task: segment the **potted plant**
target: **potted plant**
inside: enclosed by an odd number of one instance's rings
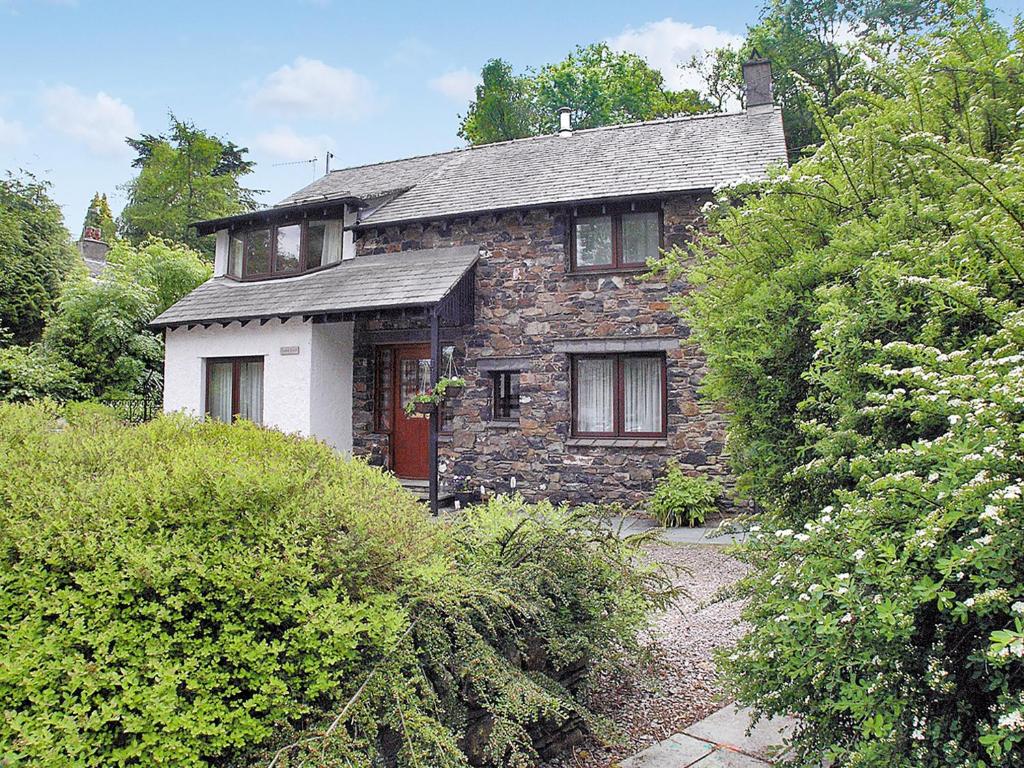
[[[426,391],[412,397],[404,407],[404,410],[407,416],[411,417],[415,414],[428,414],[432,412],[440,402],[441,397],[431,390]]]
[[[440,378],[433,390],[442,398],[453,397],[457,397],[466,386],[466,382],[464,378],[458,377],[446,377]]]

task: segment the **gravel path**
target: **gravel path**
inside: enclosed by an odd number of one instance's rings
[[[717,684],[712,652],[714,648],[734,643],[746,630],[738,621],[740,605],[737,601],[712,602],[715,593],[739,579],[745,572],[745,566],[724,553],[720,547],[658,544],[650,547],[650,555],[663,564],[684,568],[675,579],[690,595],[677,601],[674,608],[658,616],[644,642],[651,652],[651,660],[624,675],[611,677],[601,682],[590,698],[591,709],[613,721],[617,732],[602,734],[603,739],[592,738],[569,753],[546,764],[547,768],[604,768],[680,731],[717,710],[727,702]]]

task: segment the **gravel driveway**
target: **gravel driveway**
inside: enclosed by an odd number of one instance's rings
[[[614,762],[634,754],[714,712],[727,702],[717,684],[712,652],[715,648],[734,643],[746,630],[738,623],[740,604],[736,601],[710,602],[715,593],[744,576],[746,566],[725,554],[720,546],[659,544],[650,546],[650,555],[660,562],[685,569],[675,579],[690,595],[677,601],[674,608],[658,616],[645,642],[652,652],[653,659],[624,675],[605,679],[593,693],[590,703],[593,710],[613,721],[617,732],[603,734],[604,746],[594,737],[558,759],[545,764],[548,768],[604,768]]]

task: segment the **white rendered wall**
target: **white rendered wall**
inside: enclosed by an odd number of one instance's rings
[[[180,328],[168,330],[165,335],[164,408],[165,412],[182,411],[198,416],[205,414],[205,359],[218,357],[260,356],[264,358],[263,425],[287,432],[320,437],[339,451],[350,452],[352,445],[351,423],[352,367],[352,328],[350,323],[319,326],[294,317],[286,322],[272,320],[262,326],[257,322],[192,329]]]
[[[352,447],[353,323],[313,324],[312,333],[311,409],[312,433],[340,451],[351,454]]]

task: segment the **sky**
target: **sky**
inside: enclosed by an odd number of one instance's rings
[[[598,41],[642,55],[676,88],[698,84],[677,66],[702,50],[740,41],[747,26],[756,21],[761,3],[736,0],[661,2],[655,0],[471,2],[347,2],[343,0],[280,0],[276,2],[57,0],[0,0],[0,171],[26,170],[52,183],[52,195],[62,207],[68,227],[76,237],[93,192],[106,192],[116,215],[126,201],[120,186],[135,174],[124,137],[165,131],[169,113],[248,148],[257,168],[242,183],[263,191],[261,202],[274,203],[323,174],[326,152],[333,152],[332,167],[350,166],[451,149],[463,144],[456,133],[482,66],[489,58],[502,57],[519,69],[560,60],[576,46]],[[1003,23],[1024,9],[1024,0],[996,0]]]

